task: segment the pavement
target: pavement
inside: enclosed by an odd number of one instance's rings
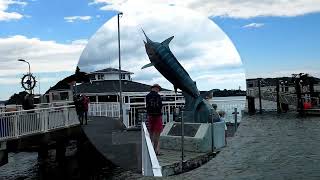
[[[293,179],[312,179],[316,180],[320,179],[320,117],[312,117],[298,118],[296,112],[292,112],[279,115],[271,112],[260,115],[249,116],[245,115],[242,119],[241,123],[235,137],[229,139],[227,147],[222,150],[217,156],[207,163],[196,169],[189,172],[174,176],[172,176],[162,179],[210,179],[217,180],[224,179],[239,180],[243,179],[247,180],[274,179],[280,180]],[[155,179],[153,178],[144,177],[140,179]]]

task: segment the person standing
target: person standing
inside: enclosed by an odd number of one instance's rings
[[[162,103],[161,96],[158,94],[161,89],[160,85],[156,84],[155,84],[151,87],[151,91],[146,97],[146,105],[148,122],[149,126],[149,130],[154,149],[157,155],[160,155],[160,142],[159,144],[160,134],[163,130],[162,117]]]
[[[87,119],[88,113],[88,107],[90,102],[89,98],[85,95],[82,96],[83,100],[82,103],[83,101],[83,108],[84,112],[83,110],[84,115],[85,123],[87,126],[88,117]]]
[[[34,98],[33,94],[26,94],[22,103],[22,106],[24,110],[30,110],[26,112],[29,113],[34,113],[34,111],[30,111],[32,108],[33,110],[35,106],[34,105]]]
[[[220,117],[220,121],[223,122],[224,122],[225,130],[225,146],[227,143],[226,139],[227,137],[227,127],[225,119],[225,113],[226,115],[225,111],[219,111],[218,113]]]
[[[84,115],[83,110],[84,109],[83,106],[82,97],[79,95],[76,96],[74,101],[76,110],[80,123],[81,126],[83,123],[83,113]]]

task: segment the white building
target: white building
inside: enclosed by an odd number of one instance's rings
[[[90,98],[89,114],[93,116],[107,116],[118,117],[119,115],[120,96],[119,79],[119,69],[111,68],[104,69],[92,72],[89,75],[92,82],[84,83],[80,84],[75,87],[77,94],[83,94]],[[138,82],[132,80],[131,75],[134,73],[126,71],[121,71],[123,114],[125,120],[126,118],[125,124],[127,127],[134,126],[139,122],[137,121],[139,113],[137,112],[145,108],[145,96],[149,93],[151,89],[151,85],[149,85]],[[163,112],[163,119],[165,123],[173,119],[173,112],[175,107],[184,105],[184,99],[180,92],[175,96],[175,92],[167,89],[163,89],[160,93],[163,99],[163,105],[164,103]]]

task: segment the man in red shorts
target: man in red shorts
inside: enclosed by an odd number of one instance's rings
[[[161,88],[158,84],[154,84],[151,88],[151,92],[146,96],[146,105],[148,120],[149,129],[151,140],[153,144],[154,149],[157,155],[160,155],[159,148],[160,150],[159,141],[160,135],[163,129],[162,120],[162,102],[161,97],[158,92],[162,89]]]

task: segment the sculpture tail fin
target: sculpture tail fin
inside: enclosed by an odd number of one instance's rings
[[[183,92],[183,95],[185,99],[185,109],[188,110],[193,110],[197,109],[198,106],[203,102],[203,98],[200,96],[196,98],[192,96],[191,96],[188,94]]]

